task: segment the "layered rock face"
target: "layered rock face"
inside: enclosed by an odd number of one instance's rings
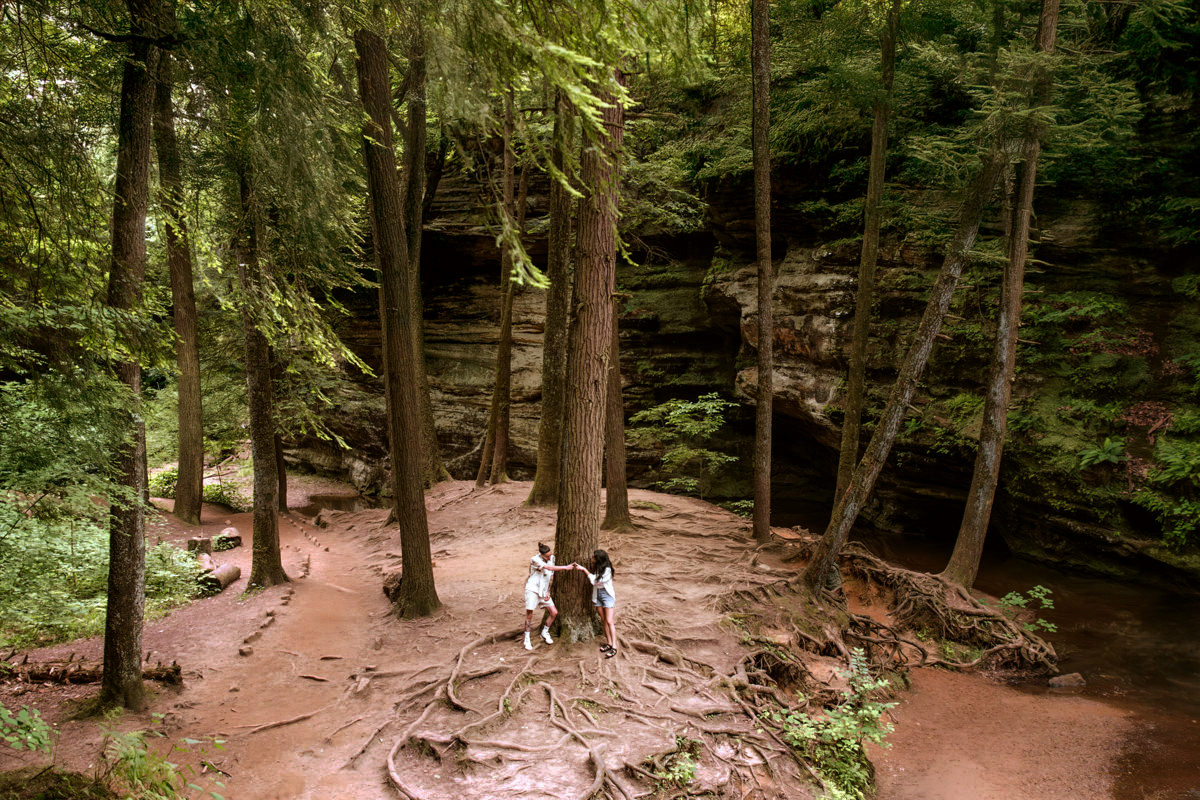
[[[1047,310],[1069,303],[1080,290],[1123,299],[1126,317],[1105,328],[1109,336],[1150,337],[1145,352],[1117,353],[1111,369],[1133,376],[1113,381],[1072,376],[1085,344],[1103,357],[1109,351],[1088,339],[1091,319],[1068,317],[1057,343],[1030,343],[1044,351],[1024,361],[1015,396],[1018,411],[1033,421],[1016,423],[990,534],[1016,552],[1118,576],[1148,571],[1186,584],[1200,580],[1200,558],[1162,545],[1153,521],[1128,501],[1119,472],[1090,474],[1048,463],[1088,444],[1077,428],[1056,428],[1057,409],[1110,386],[1109,395],[1088,402],[1141,399],[1144,394],[1172,395],[1172,383],[1154,383],[1194,321],[1186,300],[1171,291],[1169,276],[1149,260],[1094,241],[1095,222],[1087,208],[1073,207],[1042,218],[1040,265],[1030,277],[1030,295],[1045,294]],[[744,220],[717,204],[709,233],[655,239],[617,272],[619,289],[629,294],[621,318],[622,367],[627,414],[673,397],[691,399],[714,390],[739,399],[744,408],[731,419],[721,447],[738,456],[750,453],[756,377],[752,357],[757,344],[756,271],[742,247]],[[858,245],[823,246],[818,240],[782,237],[777,244],[775,508],[781,523],[822,527],[830,505],[840,434],[840,392],[845,375],[857,272]],[[980,407],[972,402],[986,376],[997,275],[983,267],[969,272],[908,421],[861,525],[952,542],[970,478]],[[426,355],[442,453],[455,477],[474,476],[490,400],[500,307],[498,251],[477,218],[468,183],[452,184],[426,239],[424,269]],[[892,241],[884,244],[868,365],[869,406],[880,407],[921,313],[941,256],[930,248]],[[387,488],[385,427],[379,380],[361,378],[362,400],[331,423],[352,448],[307,441],[291,451],[295,460],[345,476],[366,493]],[[510,476],[532,478],[538,437],[544,292],[525,287],[514,301]],[[377,298],[368,292],[346,300],[354,315],[338,329],[349,346],[378,372]],[[630,482],[646,486],[655,480],[656,453],[632,449]],[[732,471],[713,500],[748,496],[749,466]],[[1153,435],[1130,425],[1129,452],[1151,452]],[[536,232],[544,195],[531,191],[530,214]],[[544,256],[544,242],[530,237],[535,262]],[[1116,486],[1100,495],[1088,486]]]

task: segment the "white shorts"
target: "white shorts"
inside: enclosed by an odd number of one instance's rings
[[[554,608],[554,604],[552,599],[543,600],[542,597],[533,591],[525,591],[525,607],[526,611],[533,611],[542,608]]]

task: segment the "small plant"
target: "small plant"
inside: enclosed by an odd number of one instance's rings
[[[1040,610],[1051,610],[1055,607],[1051,596],[1052,590],[1038,584],[1028,590],[1026,594],[1015,591],[1010,592],[1000,599],[998,604],[1001,611],[1011,617],[1015,617],[1017,613],[1016,609],[1028,609],[1031,602],[1037,602]],[[1049,633],[1057,633],[1057,625],[1039,617],[1030,622],[1023,623],[1023,627],[1030,632],[1043,631]]]
[[[188,778],[195,777],[195,768],[189,765],[182,766],[170,761],[147,745],[147,737],[166,738],[158,730],[145,731],[141,730],[119,733],[110,729],[105,736],[104,765],[98,779],[126,796],[143,800],[178,800],[190,796],[190,791],[204,792],[213,800],[226,800],[218,791],[203,787]],[[188,752],[199,746],[202,756],[208,744],[219,750],[223,749],[224,740],[217,739],[205,740],[184,738],[181,742],[173,745],[171,751]],[[225,788],[221,781],[213,780],[211,784],[219,788]],[[162,714],[155,714],[155,724],[162,722]]]
[[[814,765],[834,797],[852,800],[866,800],[872,792],[873,769],[866,755],[864,743],[869,741],[887,747],[886,737],[893,729],[892,724],[883,722],[883,714],[896,704],[880,702],[872,698],[872,694],[890,685],[886,679],[871,677],[863,649],[854,648],[849,669],[841,674],[849,681],[842,700],[836,707],[826,710],[823,716],[814,716],[795,710],[774,713],[774,720],[781,725],[784,739]]]
[[[51,748],[52,729],[42,718],[38,710],[24,706],[14,714],[6,707],[0,705],[0,738],[15,750],[28,750],[38,752],[49,752]]]
[[[676,735],[676,749],[670,753],[660,762],[656,761],[657,767],[653,773],[656,779],[658,789],[672,787],[683,788],[690,784],[696,777],[696,764],[695,760],[699,755],[702,746],[702,742],[682,736]]]
[[[1080,469],[1085,469],[1102,464],[1118,464],[1126,459],[1125,450],[1125,441],[1120,438],[1107,438],[1096,448],[1084,448],[1078,452]]]

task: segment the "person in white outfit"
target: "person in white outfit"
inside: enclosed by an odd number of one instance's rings
[[[579,565],[574,565],[579,569],[584,571],[593,587],[593,604],[600,616],[605,636],[607,642],[600,647],[606,658],[611,658],[616,655],[615,614],[615,598],[613,583],[614,570],[610,559],[605,550],[594,550],[591,570]]]
[[[526,650],[533,650],[530,636],[533,613],[542,607],[549,612],[542,629],[541,638],[548,644],[554,643],[548,630],[558,613],[549,593],[553,572],[573,569],[573,565],[555,566],[551,546],[538,542],[538,553],[531,558],[529,564],[529,573],[525,586],[525,607],[524,646]]]

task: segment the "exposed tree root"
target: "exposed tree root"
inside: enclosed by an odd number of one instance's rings
[[[938,638],[981,650],[981,654],[972,661],[966,662],[926,655],[928,662],[962,669],[980,666],[995,668],[1057,672],[1057,655],[1050,644],[1001,611],[984,605],[960,586],[940,576],[911,571],[885,562],[856,544],[850,544],[842,552],[841,561],[851,574],[870,585],[881,588],[891,600],[891,617],[899,627],[918,631],[925,630]],[[921,646],[910,640],[903,640],[903,644],[922,651]]]

